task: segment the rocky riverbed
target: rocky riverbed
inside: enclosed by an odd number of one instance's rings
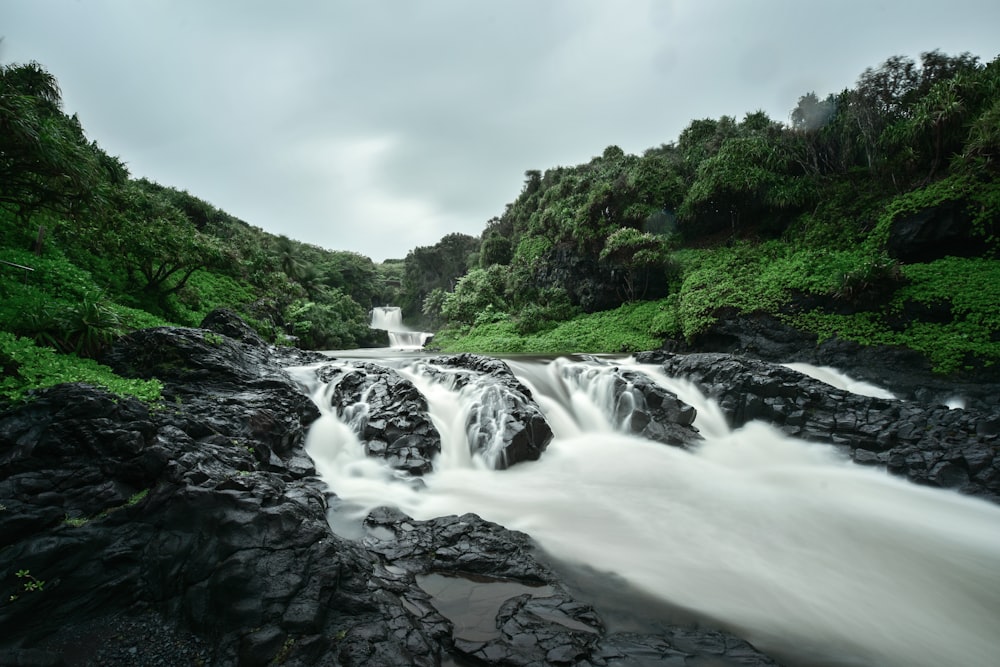
[[[117,345],[104,360],[124,376],[161,378],[165,386],[163,402],[151,406],[84,385],[64,385],[39,392],[30,403],[0,409],[0,665],[515,665],[776,664],[744,641],[717,628],[677,624],[653,634],[610,631],[591,600],[580,599],[528,537],[470,514],[418,521],[385,507],[368,515],[361,538],[349,539],[332,532],[326,516],[333,499],[303,449],[305,434],[321,411],[287,367],[315,364],[318,377],[339,379],[324,400],[339,409],[364,397],[373,404],[360,436],[367,451],[418,483],[440,449],[440,437],[427,419],[422,397],[391,371],[368,364],[334,366],[322,355],[269,347],[236,318],[219,311],[196,329],[168,328],[139,331]],[[978,393],[974,410],[952,410],[914,398],[905,402],[854,396],[767,361],[727,353],[678,355],[653,351],[638,358],[693,381],[718,402],[734,426],[753,419],[769,421],[790,434],[845,449],[859,463],[878,465],[918,483],[952,488],[996,502],[1000,497],[999,414],[986,389]],[[502,468],[544,455],[550,431],[529,392],[497,360],[461,354],[441,363],[496,383],[497,392],[518,407],[518,420],[489,427],[502,433]],[[618,390],[636,386],[645,399],[629,404],[631,429],[666,445],[687,446],[697,441],[692,409],[665,391],[623,371]]]

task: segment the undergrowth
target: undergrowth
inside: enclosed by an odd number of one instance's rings
[[[81,358],[73,354],[60,354],[50,348],[37,345],[29,339],[17,337],[10,333],[0,331],[0,401],[17,401],[25,399],[30,390],[70,382],[84,382],[102,387],[113,393],[124,396],[133,396],[143,401],[152,402],[161,399],[162,385],[158,380],[125,379],[117,375],[109,368],[91,359]]]

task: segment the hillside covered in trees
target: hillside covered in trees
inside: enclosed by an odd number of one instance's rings
[[[18,397],[31,387],[87,378],[128,393],[155,397],[156,384],[121,381],[94,362],[115,338],[137,328],[166,324],[195,326],[215,307],[233,308],[268,341],[320,350],[383,344],[367,326],[372,305],[399,304],[409,321],[440,330],[436,343],[445,349],[491,352],[605,352],[657,347],[667,338],[696,342],[723,313],[765,311],[818,336],[908,347],[927,355],[942,374],[991,365],[1000,357],[1000,265],[997,261],[1000,191],[1000,61],[931,51],[914,60],[897,56],[862,73],[855,87],[822,97],[812,92],[802,95],[787,124],[758,113],[692,121],[676,140],[633,156],[612,145],[585,165],[526,171],[523,191],[476,237],[456,233],[381,265],[354,253],[324,249],[263,231],[184,191],[130,176],[124,162],[88,140],[78,118],[63,113],[57,80],[38,63],[0,65],[0,398]]]
[[[786,125],[755,111],[743,117],[693,120],[675,141],[631,156],[613,145],[584,165],[527,172],[523,190],[501,215],[488,222],[472,268],[449,290],[434,288],[423,293],[422,313],[443,330],[436,340],[444,349],[501,352],[629,351],[659,346],[666,337],[696,343],[723,314],[765,312],[822,340],[834,336],[863,343],[903,346],[923,353],[941,374],[992,365],[1000,356],[1000,265],[997,260],[1000,201],[1000,59],[984,65],[971,55],[949,56],[933,50],[916,61],[898,56],[862,73],[855,87],[822,98],[811,92],[801,96]]]

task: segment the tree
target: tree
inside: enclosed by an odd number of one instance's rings
[[[214,264],[221,254],[219,244],[214,238],[199,232],[183,213],[171,204],[160,193],[152,192],[140,182],[132,181],[117,189],[113,201],[115,212],[100,220],[88,230],[92,243],[122,260],[131,279],[141,284],[143,293],[161,298],[182,289],[194,272]]]
[[[423,302],[434,288],[440,288],[446,291],[451,291],[460,277],[468,271],[470,257],[479,250],[480,242],[478,238],[458,233],[454,233],[445,236],[434,246],[416,248],[410,251],[405,259],[405,269],[403,281],[403,303],[399,304],[405,317],[419,317]]]
[[[513,256],[513,248],[510,239],[500,235],[498,232],[485,236],[480,248],[479,259],[481,268],[488,268],[494,265],[505,265],[509,264]]]
[[[800,132],[813,133],[826,126],[833,117],[836,109],[833,97],[829,96],[824,100],[820,101],[814,92],[810,92],[799,98],[798,104],[791,114],[792,128]]]
[[[78,212],[99,201],[107,182],[121,183],[127,175],[123,163],[107,155],[85,137],[79,119],[62,114],[60,92],[55,78],[36,62],[26,64],[0,66],[0,205],[12,206],[23,224],[35,211],[46,210],[67,214]]]
[[[507,272],[505,268],[499,265],[494,265],[486,269],[474,268],[459,280],[453,292],[445,295],[440,309],[443,316],[447,321],[468,324],[474,324],[483,312],[490,310],[497,312],[505,312],[507,305],[504,298],[505,284]]]
[[[672,237],[660,236],[630,228],[621,228],[608,237],[600,254],[601,261],[610,264],[623,273],[625,299],[630,302],[643,297],[647,288],[650,275],[659,269],[661,277],[669,262],[669,255],[674,242]]]

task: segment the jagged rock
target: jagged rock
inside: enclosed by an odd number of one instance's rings
[[[329,383],[327,397],[333,407],[339,410],[343,419],[354,429],[369,455],[384,458],[393,468],[412,475],[423,475],[433,468],[433,459],[441,450],[441,437],[429,416],[426,399],[411,382],[392,369],[369,363],[358,363],[351,366],[327,366],[319,369],[320,380]]]
[[[596,261],[596,257],[587,257],[577,252],[575,248],[563,245],[549,250],[538,264],[534,284],[540,288],[552,288],[565,290],[572,304],[578,306],[586,312],[595,312],[616,307],[623,301],[619,288],[621,280],[616,280],[610,268],[602,266]]]
[[[486,388],[477,404],[469,412],[466,424],[466,430],[471,449],[481,455],[497,469],[504,469],[523,461],[537,460],[552,439],[552,431],[528,388],[521,383],[502,360],[473,354],[433,357],[429,371],[433,373],[433,366],[465,369],[472,372],[451,375],[452,386],[459,391],[472,383]]]
[[[1000,382],[995,368],[981,367],[964,370],[955,376],[943,377],[932,374],[930,360],[915,351],[893,346],[867,346],[834,337],[819,343],[815,334],[801,331],[766,313],[730,313],[719,313],[719,319],[691,342],[667,341],[663,350],[676,353],[721,352],[777,363],[806,362],[814,365],[834,367],[856,378],[879,385],[892,387],[893,393],[902,398],[928,404],[943,404],[956,395],[963,397],[970,408],[989,410],[1000,406]]]
[[[718,353],[699,353],[684,355],[659,352],[636,355],[643,363],[659,363],[669,375],[689,378],[707,395],[715,399],[732,427],[739,427],[752,420],[760,420],[776,425],[787,434],[808,440],[835,444],[847,451],[857,463],[883,465],[892,473],[906,476],[914,482],[948,488],[1000,501],[1000,458],[996,455],[1000,442],[992,427],[997,422],[998,414],[969,410],[951,410],[944,406],[862,396],[843,391],[780,365]]]
[[[411,613],[418,615],[426,636],[432,636],[466,660],[485,665],[598,665],[630,664],[654,654],[677,657],[695,664],[773,665],[772,661],[732,635],[719,631],[672,628],[659,637],[629,633],[608,633],[599,615],[592,606],[573,599],[553,571],[536,557],[536,551],[530,537],[470,514],[417,521],[389,508],[378,508],[367,517],[365,524],[376,531],[364,540],[369,550],[379,556],[378,576],[385,579],[385,586],[399,591]],[[454,578],[452,586],[504,586],[516,581],[533,591],[495,600],[496,610],[491,627],[477,630],[494,630],[472,639],[455,635],[453,626],[438,609],[441,601],[410,583],[429,573],[442,573]],[[476,619],[460,618],[462,630],[468,634],[467,623]]]
[[[281,368],[328,360],[324,355],[294,349],[246,343],[206,329],[171,327],[156,327],[131,333],[107,352],[100,360],[125,377],[157,378],[164,382],[191,389],[186,393],[198,393],[203,385],[217,387],[242,388],[278,377],[280,383],[287,379]]]
[[[684,446],[700,440],[701,436],[692,425],[696,416],[695,409],[682,401],[674,394],[653,382],[643,374],[628,370],[617,372],[614,386],[616,411],[619,423],[626,424],[631,432],[646,438],[669,445]]]
[[[551,569],[538,562],[531,539],[471,515],[420,522],[388,509],[374,512],[366,522],[372,532],[359,542],[334,535],[327,521],[328,493],[302,450],[305,430],[319,414],[304,390],[283,368],[327,359],[240,341],[201,329],[157,329],[134,334],[107,357],[122,374],[163,380],[165,400],[153,407],[85,385],[64,385],[37,392],[30,404],[0,406],[0,600],[0,664],[184,664],[434,666],[446,661],[477,660],[487,664],[629,664],[656,655],[684,656],[687,661],[729,660],[739,664],[770,664],[732,636],[702,632],[694,643],[666,632],[658,636],[609,634],[593,607],[570,596]],[[547,594],[498,600],[496,634],[482,642],[461,639],[416,578],[435,573],[544,585]],[[363,365],[354,369],[327,366],[322,370],[344,394],[377,396],[387,413],[396,401],[415,402],[407,387],[386,375],[371,382]],[[931,474],[950,478],[956,465],[987,473],[993,464],[973,448],[944,466],[924,460]],[[507,377],[495,363],[467,360],[487,374]],[[24,587],[23,569],[41,589]]]
[[[212,331],[253,347],[267,348],[268,344],[258,333],[236,314],[230,310],[220,308],[212,311],[201,321],[200,328]]]
[[[929,262],[948,256],[964,257],[981,256],[985,251],[984,236],[978,239],[973,236],[973,223],[968,211],[969,205],[967,201],[957,200],[926,208],[893,221],[885,248],[889,256],[908,263]]]

